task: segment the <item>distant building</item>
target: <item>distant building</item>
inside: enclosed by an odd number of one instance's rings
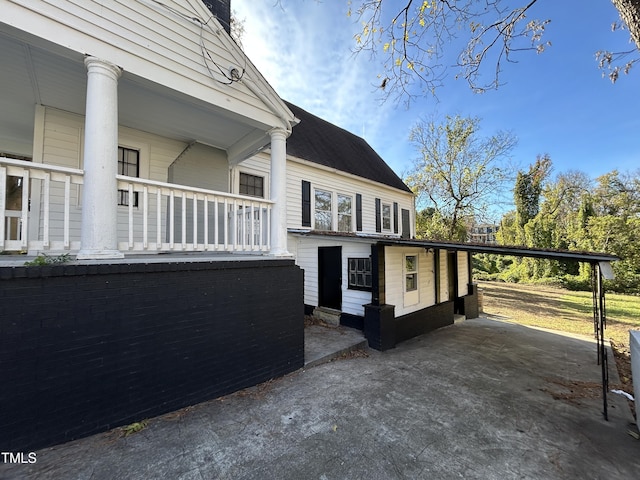
[[[499,226],[494,224],[478,224],[471,227],[468,234],[468,240],[470,243],[497,244],[496,238],[496,234],[499,230]]]

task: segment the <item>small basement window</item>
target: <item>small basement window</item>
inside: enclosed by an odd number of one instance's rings
[[[348,289],[372,291],[372,281],[371,258],[348,258]]]

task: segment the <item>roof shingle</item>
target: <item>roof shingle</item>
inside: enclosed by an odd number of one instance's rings
[[[291,136],[287,140],[287,153],[292,156],[342,171],[393,187],[408,192],[412,192],[409,188],[371,147],[365,140],[304,110],[298,106],[285,102],[289,108],[301,122],[293,128]]]

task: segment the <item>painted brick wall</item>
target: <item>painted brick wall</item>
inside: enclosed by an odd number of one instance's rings
[[[93,434],[201,402],[289,373],[303,366],[304,352],[302,271],[289,260],[251,260],[247,261],[149,264],[79,265],[36,267],[0,268],[0,450],[5,451],[27,451]]]

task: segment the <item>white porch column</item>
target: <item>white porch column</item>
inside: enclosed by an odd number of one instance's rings
[[[271,218],[271,254],[275,256],[288,256],[287,243],[286,198],[286,139],[289,133],[285,130],[280,128],[276,128],[270,131],[271,141],[271,187],[270,189],[271,199],[274,203],[272,207]]]
[[[84,142],[84,177],[82,201],[81,248],[77,259],[98,259],[121,258],[125,255],[118,250],[117,241],[117,182],[115,177],[117,173],[118,129],[118,110],[117,83],[122,69],[106,61],[91,57],[87,57],[84,62],[88,72]]]

